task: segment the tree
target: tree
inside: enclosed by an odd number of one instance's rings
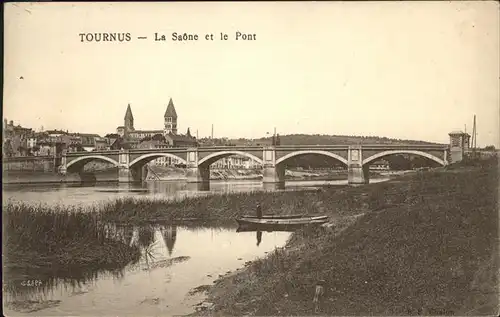
[[[495,151],[496,149],[494,145],[489,145],[484,148],[484,149],[488,151]]]
[[[389,161],[389,166],[391,170],[410,170],[411,168],[411,162],[403,156],[401,155],[395,155],[387,158],[388,163]]]
[[[165,143],[166,143],[166,141],[165,137],[161,134],[155,134],[151,139],[154,141],[159,141]]]

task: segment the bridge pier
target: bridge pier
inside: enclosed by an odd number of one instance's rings
[[[118,182],[121,183],[128,183],[133,182],[133,177],[132,172],[128,167],[120,166],[118,170]]]
[[[187,162],[186,175],[187,183],[208,183],[210,180],[210,164],[197,165],[199,164],[198,148],[187,148]]]
[[[188,183],[200,183],[209,182],[210,180],[210,170],[209,166],[205,167],[201,166],[198,167],[188,166],[186,170],[186,178]]]
[[[362,161],[362,150],[361,146],[353,146],[349,147],[348,158],[348,184],[351,185],[361,184],[365,184],[369,183],[369,165],[363,166]]]
[[[270,183],[285,183],[285,164],[276,164],[276,154],[275,147],[271,146],[269,147],[264,147],[263,152],[263,169],[262,167],[263,174],[263,178],[262,180],[263,184]]]
[[[350,164],[348,167],[348,184],[350,185],[363,184],[368,184],[369,182],[369,165],[363,166],[359,164]]]
[[[147,176],[147,172],[146,167],[144,164],[143,166],[131,167],[131,168],[124,166],[120,166],[118,170],[118,182],[120,183],[124,183],[141,182],[145,180]]]
[[[67,151],[63,149],[61,159],[61,164],[57,169],[56,171],[60,174],[62,175],[66,175],[67,171]]]
[[[263,183],[284,183],[285,181],[285,170],[284,166],[281,165],[275,166],[264,165],[263,170]]]
[[[132,166],[130,166],[130,155],[129,150],[120,150],[119,154],[119,158],[118,179],[118,183],[124,183],[141,182],[145,180],[147,173],[145,164],[143,165],[135,164]]]

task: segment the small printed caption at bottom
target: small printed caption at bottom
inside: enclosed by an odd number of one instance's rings
[[[28,287],[37,287],[42,285],[43,283],[42,281],[37,279],[32,279],[34,280],[24,280],[20,282],[21,286]]]

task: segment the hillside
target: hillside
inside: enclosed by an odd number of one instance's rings
[[[385,137],[365,136],[328,135],[321,135],[317,134],[313,135],[301,134],[293,134],[289,135],[279,135],[281,145],[327,145],[336,144],[340,145],[347,144],[422,144],[439,144],[430,142],[415,140],[411,140],[393,139]],[[266,137],[268,138],[252,139],[247,139],[243,138],[226,140],[230,143],[236,145],[259,144],[272,144],[272,137]]]

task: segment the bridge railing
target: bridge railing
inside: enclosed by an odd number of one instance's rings
[[[89,155],[112,154],[117,154],[121,151],[119,150],[103,150],[101,151],[80,151],[70,152],[66,152],[66,156],[76,156]]]
[[[196,147],[197,151],[238,150],[258,150],[268,148],[273,148],[278,150],[311,149],[347,149],[350,145],[340,145],[336,144],[328,145],[324,144],[322,145],[318,144],[316,145],[289,145],[267,146],[210,146]],[[357,144],[364,149],[411,149],[444,150],[450,146],[446,144]],[[150,149],[144,148],[128,149],[129,153],[160,152],[164,151],[173,152],[184,152],[191,148],[185,147],[171,147],[167,148],[156,148]],[[105,154],[117,154],[121,152],[120,150],[102,150],[98,151],[91,151],[67,152],[66,155],[69,156],[96,155]]]

